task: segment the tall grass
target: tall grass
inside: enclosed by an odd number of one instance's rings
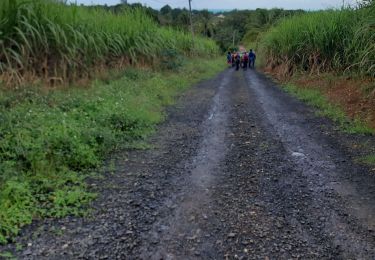
[[[170,49],[175,50],[185,55],[209,55],[217,51],[216,45],[211,41],[201,38],[197,38],[194,45],[190,36],[184,33],[167,28],[161,28],[141,10],[128,9],[124,8],[122,13],[116,14],[97,8],[96,9],[76,6],[70,6],[51,0],[35,0],[31,1],[11,0],[2,0],[0,4],[0,65],[1,79],[9,84],[20,83],[31,79],[40,78],[47,81],[71,81],[83,77],[91,76],[95,70],[111,67],[120,67],[137,63],[156,64],[164,51]]]
[[[288,67],[287,72],[291,72],[294,69],[300,69],[313,72],[326,71],[352,72],[359,75],[375,77],[375,5],[374,1],[369,7],[358,9],[353,9],[331,10],[315,12],[300,15],[285,19],[263,36],[261,44],[271,66],[285,65]]]

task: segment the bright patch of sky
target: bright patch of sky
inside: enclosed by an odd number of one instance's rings
[[[358,0],[286,0],[193,0],[192,5],[193,9],[245,9],[268,8],[275,8],[273,7],[288,9],[299,9],[312,10],[332,8],[339,8],[343,5],[343,1],[347,5],[355,5]],[[175,8],[179,7],[181,8],[188,7],[188,0],[129,0],[128,3],[141,3],[156,9],[158,9],[167,4]],[[120,3],[120,0],[69,0],[72,2],[77,2],[78,4],[93,5],[100,4],[114,5]]]

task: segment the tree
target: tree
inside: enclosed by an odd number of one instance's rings
[[[163,6],[165,7],[162,7],[160,11],[161,15],[166,15],[171,13],[172,11],[172,10],[171,6],[167,5]]]
[[[182,10],[184,11],[180,12],[175,21],[175,25],[181,29],[188,31],[189,29],[190,23],[190,19],[189,14],[187,10]]]
[[[199,12],[196,23],[195,23],[199,33],[200,33],[204,36],[208,37],[212,37],[214,33],[214,24],[213,19],[214,15],[207,10],[204,10]]]

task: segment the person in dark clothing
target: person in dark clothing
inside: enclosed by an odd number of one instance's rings
[[[252,48],[249,53],[249,68],[255,68],[256,55],[253,51]]]
[[[247,52],[245,52],[243,56],[243,69],[246,70],[247,70],[249,62],[249,57]]]
[[[232,64],[232,55],[229,51],[227,54],[227,63],[230,68]]]
[[[232,53],[232,67],[236,66],[235,65],[235,53]]]
[[[241,57],[239,53],[237,53],[235,59],[236,67],[236,71],[238,71],[240,67]]]

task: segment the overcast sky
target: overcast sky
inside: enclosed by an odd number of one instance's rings
[[[343,0],[277,0],[193,0],[192,3],[194,9],[244,9],[267,8],[277,7],[287,9],[307,9],[314,10],[319,9],[334,8],[341,7]],[[188,0],[128,0],[128,3],[134,3],[139,2],[157,9],[167,4],[173,7],[188,7]],[[118,4],[121,0],[76,0],[78,4],[83,4],[87,5],[94,4],[103,4],[113,5]],[[346,4],[354,4],[357,0],[344,0]],[[75,2],[75,0],[70,1]]]

